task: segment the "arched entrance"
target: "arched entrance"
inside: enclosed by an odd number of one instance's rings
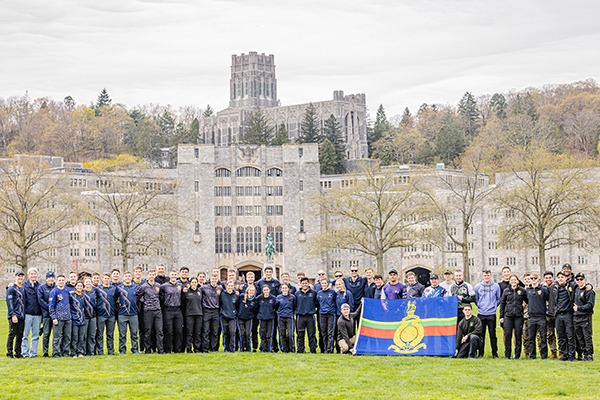
[[[238,268],[238,276],[243,277],[242,281],[246,282],[246,274],[251,271],[254,273],[255,277],[255,281],[261,280],[263,272],[262,269],[253,265],[246,265],[246,266]]]
[[[417,277],[418,282],[419,282],[425,286],[429,286],[430,284],[430,276],[431,272],[429,269],[422,267],[418,266],[420,267],[413,267],[407,270],[406,269],[406,273],[411,271],[415,273]]]

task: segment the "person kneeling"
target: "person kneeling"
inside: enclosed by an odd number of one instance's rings
[[[472,305],[466,302],[463,310],[465,317],[457,326],[457,341],[455,357],[460,358],[475,358],[477,350],[482,343],[481,337],[482,335],[482,323],[478,317],[472,315]]]

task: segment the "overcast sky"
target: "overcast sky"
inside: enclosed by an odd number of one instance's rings
[[[149,103],[171,104],[175,107],[191,104],[204,108],[208,104],[218,110],[228,106],[231,55],[253,51],[275,55],[279,99],[283,105],[332,99],[333,90],[343,90],[347,93],[365,93],[372,114],[382,102],[389,118],[409,107],[413,114],[423,102],[456,104],[466,91],[479,95],[548,84],[600,78],[600,1],[511,0],[496,1],[482,0],[297,1],[105,0],[1,0],[0,5],[0,97],[21,96],[28,90],[31,98],[46,96],[59,100],[70,94],[78,104],[94,101],[105,86],[112,99],[129,107]]]

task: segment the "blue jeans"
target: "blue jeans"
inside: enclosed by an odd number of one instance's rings
[[[39,332],[41,325],[42,319],[42,315],[33,315],[25,314],[25,325],[23,334],[23,338],[21,344],[22,353],[23,357],[30,357],[37,356],[38,348],[39,336]],[[29,336],[31,330],[31,347],[29,347]]]

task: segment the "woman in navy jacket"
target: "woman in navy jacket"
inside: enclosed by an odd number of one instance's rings
[[[521,352],[522,337],[524,318],[524,311],[523,302],[527,302],[526,290],[520,286],[517,276],[511,275],[509,282],[510,286],[505,289],[502,295],[500,305],[500,322],[504,324],[505,340],[505,357],[511,359],[511,351],[513,328],[515,333],[515,349],[514,358],[519,360]]]
[[[256,296],[256,288],[254,285],[250,285],[245,289],[245,293],[242,294],[238,303],[238,320],[241,337],[241,350],[244,351],[250,352],[250,340],[252,329],[252,324],[257,312],[258,300]]]
[[[260,332],[261,342],[260,346],[261,352],[271,352],[272,337],[274,329],[274,323],[276,307],[276,298],[270,292],[270,288],[268,285],[264,285],[262,289],[262,295],[258,301],[258,318],[260,322]]]
[[[281,294],[277,295],[276,302],[278,313],[278,321],[279,331],[281,336],[280,340],[282,352],[286,353],[293,352],[294,334],[294,327],[293,325],[294,313],[296,306],[296,299],[294,295],[290,293],[290,285],[283,283],[280,288]]]

